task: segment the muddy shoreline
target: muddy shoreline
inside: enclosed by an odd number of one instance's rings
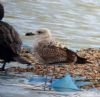
[[[100,89],[100,49],[93,48],[89,48],[87,49],[83,49],[77,50],[77,54],[83,57],[88,58],[88,60],[92,62],[92,64],[79,64],[74,66],[73,69],[72,69],[70,65],[66,65],[66,64],[62,66],[56,66],[56,69],[54,74],[54,78],[60,78],[64,76],[68,73],[69,73],[74,77],[78,76],[86,78],[82,81],[88,81],[93,83],[94,84],[87,86],[89,85],[81,87],[82,89],[86,89],[95,88]],[[32,72],[34,74],[38,75],[42,75],[42,76],[46,74],[46,68],[44,68],[44,66],[40,64],[36,64],[34,63],[34,59],[32,55],[31,53],[30,55],[30,50],[26,48],[24,48],[21,53],[21,57],[22,56],[32,63],[34,65],[30,68],[29,66],[29,69],[26,65],[26,68],[16,67],[12,67],[7,69],[11,72]],[[53,66],[48,66],[48,76],[51,76],[53,71],[54,66],[53,68]]]

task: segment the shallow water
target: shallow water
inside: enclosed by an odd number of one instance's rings
[[[43,91],[43,87],[36,87],[36,86],[40,86],[45,83],[40,84],[42,83],[40,82],[41,83],[37,82],[36,83],[34,84],[29,84],[28,80],[32,77],[33,77],[33,74],[31,73],[10,73],[6,74],[4,73],[0,73],[0,97],[100,97],[100,93],[97,89],[97,91],[92,91],[88,90],[87,92],[87,90],[77,91],[73,92],[73,91],[60,92],[54,91]],[[37,83],[38,83],[38,85],[36,84]]]
[[[31,46],[32,44],[32,37],[28,38],[24,36],[25,32],[35,31],[34,30],[34,29],[41,28],[47,28],[51,29],[52,33],[59,41],[64,42],[64,44],[68,47],[73,49],[86,48],[95,47],[99,48],[100,46],[100,1],[98,0],[7,0],[7,1],[5,0],[4,4],[5,6],[5,18],[4,20],[10,23],[15,26],[22,38],[25,45]]]

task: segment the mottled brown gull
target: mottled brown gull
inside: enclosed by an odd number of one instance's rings
[[[42,28],[40,29],[39,29],[35,31],[30,34],[31,36],[33,33],[33,38],[34,42],[33,47],[33,56],[35,57],[36,61],[36,63],[45,64],[46,66],[50,65],[54,65],[55,67],[55,65],[70,64],[72,66],[74,64],[83,64],[88,63],[87,59],[80,57],[79,57],[76,53],[69,49],[65,46],[59,42],[58,42],[53,38],[50,30],[46,28]]]

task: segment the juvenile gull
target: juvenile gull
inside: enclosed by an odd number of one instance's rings
[[[33,38],[34,42],[33,47],[33,55],[36,59],[36,63],[45,64],[47,66],[52,65],[56,66],[54,65],[70,64],[83,64],[88,63],[87,59],[80,57],[74,52],[66,47],[62,44],[59,42],[58,42],[53,38],[50,30],[46,28],[42,28],[38,30],[37,29],[34,33],[33,31],[30,35],[32,35],[32,33],[33,33]]]
[[[2,61],[3,63],[1,70],[4,71],[5,70],[5,66],[7,62],[15,61],[19,62],[23,64],[31,64],[29,62],[20,56],[22,42],[20,38],[18,33],[17,32],[12,26],[7,23],[3,21],[2,20],[3,16],[4,18],[4,8],[2,4],[0,4],[0,59],[4,61]]]

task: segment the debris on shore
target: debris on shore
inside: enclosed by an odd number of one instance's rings
[[[84,77],[86,78],[82,81],[87,81],[87,80],[93,83],[92,85],[83,86],[82,88],[88,89],[90,88],[94,88],[94,87],[98,89],[100,89],[100,49],[92,48],[88,48],[86,49],[81,49],[77,51],[77,54],[82,57],[87,58],[89,58],[87,59],[93,63],[91,64],[85,64],[81,65],[83,64],[74,65],[73,70],[71,66],[72,65],[65,64],[62,66],[56,66],[55,72],[54,74],[54,78],[60,78],[67,74],[68,73],[70,73],[73,77],[82,76],[80,77]],[[14,68],[13,66],[13,71],[16,72],[32,72],[37,75],[42,75],[42,76],[46,74],[46,69],[43,65],[39,64],[35,64],[34,61],[34,59],[32,55],[28,49],[26,48],[25,47],[22,51],[21,56],[22,56],[28,60],[33,64],[34,64],[34,66],[30,68],[26,68],[22,69],[21,67],[17,68],[16,67]],[[53,72],[54,67],[52,66],[48,66],[48,75],[51,76]]]

